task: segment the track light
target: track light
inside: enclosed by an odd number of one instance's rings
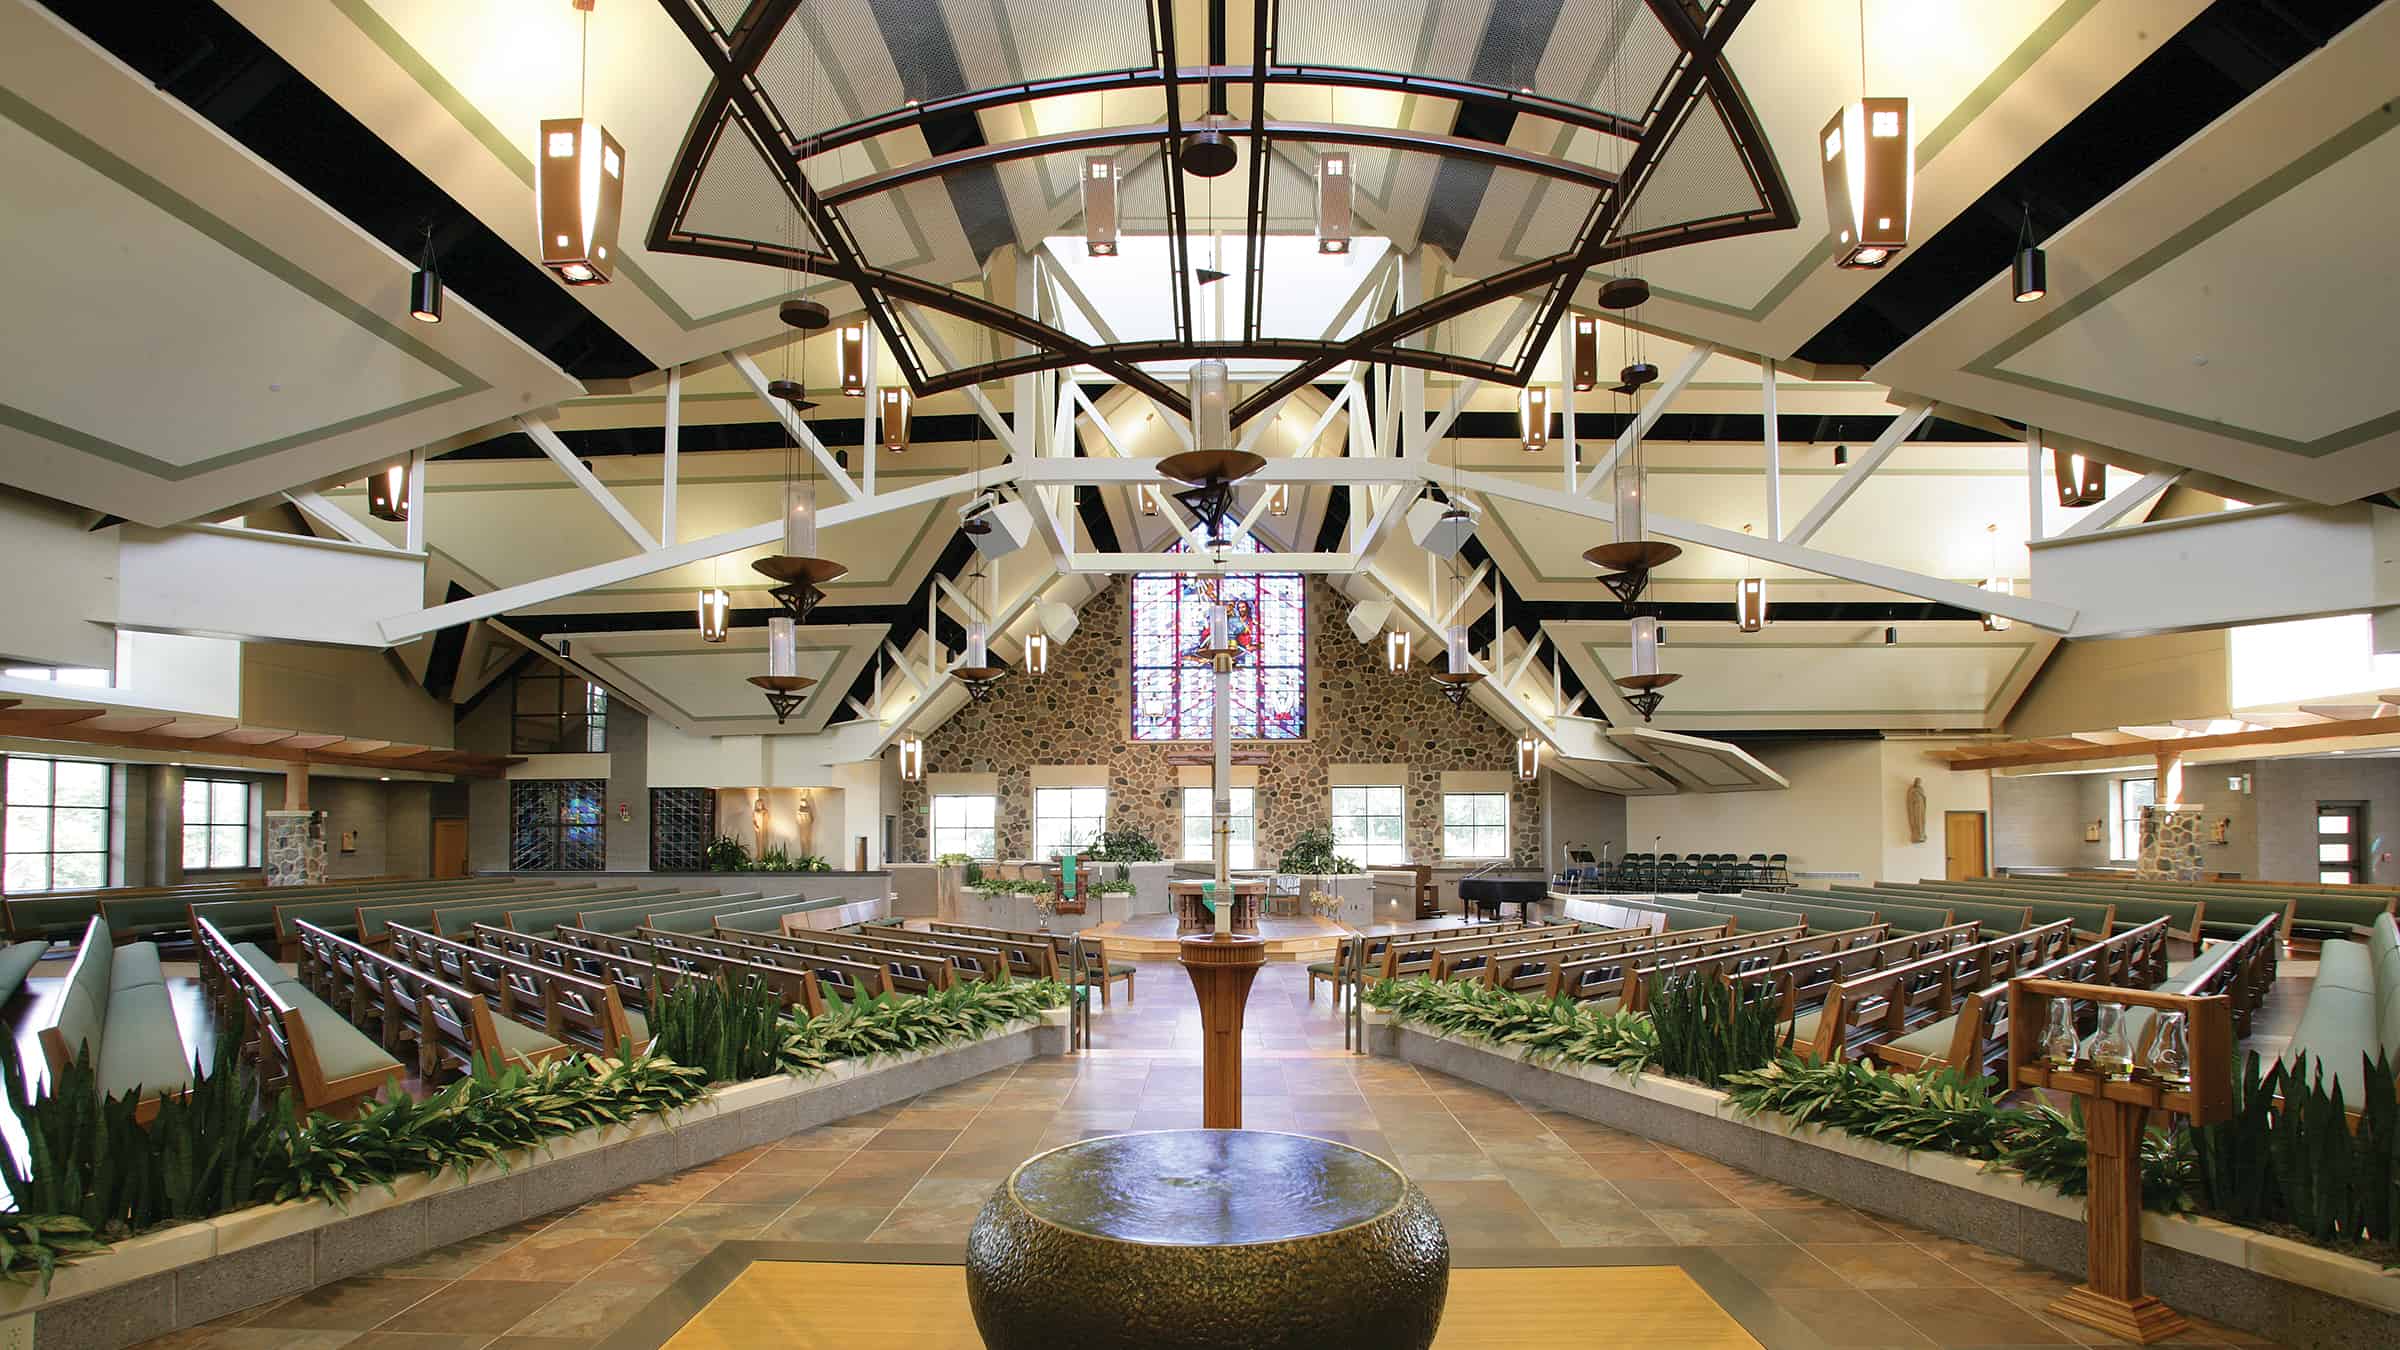
[[[866,391],[865,352],[867,337],[865,323],[844,324],[839,330],[837,348],[840,393],[848,397],[863,397]]]
[[[392,522],[406,522],[409,517],[409,469],[405,459],[371,475],[367,481],[368,510],[371,517]]]
[[[2024,205],[2017,248],[2012,271],[2015,303],[2031,303],[2042,299],[2046,294],[2046,252],[2033,242],[2029,202]]]
[[[728,635],[730,607],[730,596],[724,589],[712,586],[699,591],[697,604],[699,633],[704,642],[713,644],[726,642]]]
[[[444,287],[440,278],[432,245],[432,227],[427,225],[418,266],[412,278],[410,316],[421,323],[436,324],[441,323]]]
[[[1882,268],[1907,245],[1913,197],[1914,162],[1909,127],[1908,101],[1904,98],[1861,98],[1839,108],[1820,136],[1829,225],[1837,267],[1850,268]]]
[[[1083,212],[1088,257],[1113,257],[1118,255],[1117,176],[1113,157],[1088,157],[1081,183]]]

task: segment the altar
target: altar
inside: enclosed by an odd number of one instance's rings
[[[1235,934],[1258,934],[1259,918],[1268,887],[1265,879],[1245,879],[1221,883],[1193,880],[1171,880],[1168,886],[1178,934],[1208,933],[1214,929],[1216,923],[1202,899],[1212,885],[1219,897],[1231,892],[1233,906],[1231,928]]]

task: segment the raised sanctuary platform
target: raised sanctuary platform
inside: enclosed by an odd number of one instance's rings
[[[1257,934],[1265,941],[1267,961],[1312,961],[1330,958],[1341,938],[1352,931],[1337,923],[1314,917],[1260,917]],[[1087,935],[1105,941],[1111,955],[1134,960],[1173,961],[1179,954],[1179,928],[1175,915],[1139,915],[1120,921],[1101,924],[1085,931]]]

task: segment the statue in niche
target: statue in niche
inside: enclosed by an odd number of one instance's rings
[[[805,856],[813,851],[813,805],[810,793],[806,790],[801,790],[794,808],[794,821],[796,834],[794,856]]]
[[[1911,843],[1922,843],[1926,841],[1927,796],[1923,786],[1922,777],[1913,779],[1906,796],[1906,809]]]
[[[752,817],[755,839],[754,856],[763,855],[766,850],[768,841],[769,814],[764,792],[754,792]]]

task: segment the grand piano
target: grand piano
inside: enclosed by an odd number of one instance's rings
[[[1509,905],[1518,905],[1520,917],[1530,921],[1532,905],[1547,898],[1550,883],[1543,877],[1500,877],[1468,876],[1456,883],[1462,904],[1462,918],[1473,920],[1480,912],[1496,919],[1502,916],[1502,907]]]

